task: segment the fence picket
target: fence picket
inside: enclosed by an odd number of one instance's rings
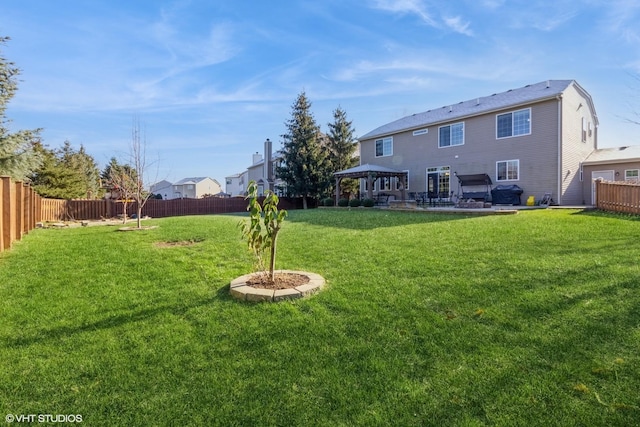
[[[603,210],[615,212],[634,214],[636,215],[640,214],[640,184],[628,182],[612,182],[600,180],[596,182],[596,207]]]

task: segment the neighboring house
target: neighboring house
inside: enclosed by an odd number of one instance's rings
[[[150,192],[153,194],[161,194],[162,198],[166,200],[174,198],[173,195],[173,185],[170,181],[163,180],[154,184],[150,188]]]
[[[591,204],[595,205],[595,187],[594,180],[601,179],[608,181],[622,181],[640,183],[640,145],[635,145],[595,150],[583,163],[583,171],[584,181],[583,190],[586,200],[586,204]]]
[[[222,188],[217,180],[207,177],[194,177],[192,178],[185,178],[173,184],[173,198],[201,198],[206,195],[215,195],[222,192]]]
[[[583,176],[581,165],[597,148],[598,118],[590,95],[575,80],[550,80],[508,91],[445,106],[409,116],[384,125],[360,137],[360,163],[382,166],[408,172],[408,192],[434,192],[441,198],[447,199],[460,193],[457,175],[486,174],[494,185],[517,185],[523,189],[523,204],[529,195],[538,200],[550,192],[555,203],[562,205],[582,204],[590,202],[590,194],[585,194],[585,188],[590,186],[591,176]],[[400,195],[396,178],[384,178],[375,180],[374,191]],[[362,192],[366,191],[363,179]]]
[[[232,197],[237,196],[244,196],[246,191],[246,185],[248,181],[247,177],[248,175],[247,171],[245,171],[240,173],[225,177],[225,192]]]
[[[258,195],[262,196],[267,189],[281,195],[282,182],[276,177],[275,173],[276,167],[280,161],[281,157],[279,152],[273,152],[272,142],[268,139],[264,142],[264,158],[257,151],[253,156],[253,164],[247,170],[247,178],[245,185],[251,180],[256,181],[258,188]]]

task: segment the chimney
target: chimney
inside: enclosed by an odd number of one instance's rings
[[[268,137],[264,144],[264,154],[265,158],[264,167],[264,175],[268,182],[269,190],[273,191],[274,174],[273,170],[272,155],[272,143]]]
[[[252,159],[252,164],[256,164],[262,160],[262,155],[257,152],[253,154]]]

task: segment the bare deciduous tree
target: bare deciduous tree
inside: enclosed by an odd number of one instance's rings
[[[146,189],[150,188],[151,183],[147,178],[153,163],[149,163],[146,154],[146,133],[141,129],[139,119],[135,116],[133,120],[130,148],[130,166],[136,173],[135,179],[131,179],[132,189],[131,197],[137,202],[137,228],[141,228],[141,215],[143,207],[152,195],[152,193]]]

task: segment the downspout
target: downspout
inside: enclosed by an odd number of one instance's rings
[[[558,159],[557,182],[557,202],[560,206],[562,203],[562,145],[562,95],[560,94],[556,97],[558,101]]]

